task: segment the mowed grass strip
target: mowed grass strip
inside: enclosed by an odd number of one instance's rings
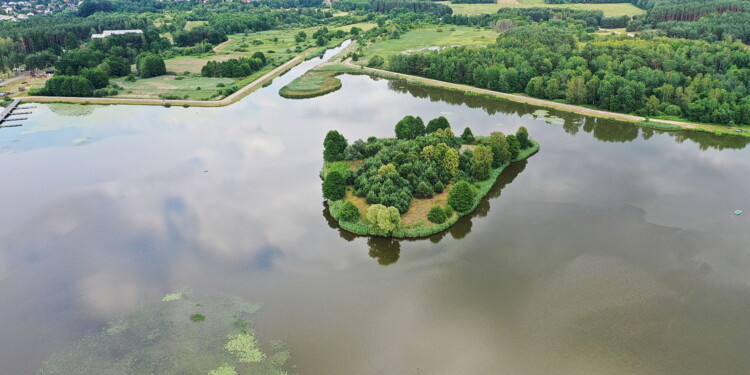
[[[535,7],[558,8],[568,8],[590,10],[599,10],[603,12],[605,17],[619,17],[624,15],[631,16],[645,14],[645,11],[629,3],[585,4],[547,4],[540,0],[499,0],[497,4],[453,4],[448,1],[439,2],[441,3],[450,6],[456,14],[470,15],[495,13],[502,8],[528,8]]]
[[[158,99],[163,95],[168,95],[172,97],[180,99],[199,100],[208,100],[217,94],[221,87],[217,87],[220,83],[227,87],[235,83],[234,79],[228,78],[212,78],[195,76],[171,76],[167,75],[145,79],[139,79],[134,82],[128,82],[121,78],[111,80],[111,82],[119,85],[124,88],[115,98],[143,98]]]

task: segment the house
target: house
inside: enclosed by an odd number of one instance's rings
[[[94,34],[90,37],[93,39],[105,38],[112,35],[121,35],[134,33],[141,34],[144,32],[141,30],[136,30],[138,29],[134,30],[107,30],[100,34]]]

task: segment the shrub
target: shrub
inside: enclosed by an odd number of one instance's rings
[[[443,192],[445,188],[444,184],[440,181],[439,181],[435,184],[434,189],[436,193],[441,193]]]
[[[338,172],[334,171],[327,174],[323,184],[323,194],[324,198],[332,200],[338,200],[343,199],[346,193],[346,187],[344,177]]]
[[[444,207],[444,211],[446,218],[450,218],[453,215],[454,211],[451,205],[449,204]]]
[[[421,181],[418,185],[415,191],[414,196],[418,198],[428,198],[433,197],[435,193],[433,189],[427,182],[423,181]]]
[[[383,65],[385,61],[384,60],[381,56],[377,55],[376,55],[369,59],[368,64],[369,67],[379,67]]]
[[[682,111],[679,106],[669,104],[666,108],[665,107],[664,113],[669,116],[682,116]]]
[[[135,82],[136,80],[135,76],[131,73],[132,74],[128,74],[128,75],[124,80],[127,82]]]
[[[360,217],[360,212],[356,205],[349,201],[345,201],[340,208],[339,215],[339,219],[343,221],[350,222],[357,221]]]
[[[450,191],[448,202],[454,209],[460,212],[467,211],[473,207],[476,194],[475,188],[467,182],[462,180],[456,183]]]
[[[434,206],[429,212],[428,215],[428,219],[432,222],[437,224],[441,224],[445,222],[446,218],[445,212],[442,208],[438,206]]]

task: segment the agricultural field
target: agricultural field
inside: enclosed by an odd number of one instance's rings
[[[469,15],[489,13],[494,13],[501,8],[509,7],[522,8],[539,7],[562,8],[569,7],[567,8],[594,10],[599,10],[603,11],[605,17],[633,16],[646,13],[645,11],[629,3],[591,4],[547,4],[542,0],[498,0],[497,4],[453,4],[448,1],[439,2],[441,3],[450,6],[456,14],[465,14]]]
[[[416,52],[421,50],[455,46],[484,46],[494,43],[498,35],[495,30],[482,28],[479,29],[465,26],[443,26],[410,31],[401,35],[399,39],[385,39],[369,45],[364,48],[364,57],[369,58],[376,55],[386,58],[392,55],[404,52]]]

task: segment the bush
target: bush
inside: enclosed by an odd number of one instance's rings
[[[128,74],[128,75],[125,79],[126,82],[135,82],[136,80],[135,76],[132,74]]]
[[[473,207],[476,194],[475,188],[467,182],[462,180],[456,183],[451,190],[448,201],[451,206],[456,210],[460,212],[467,211]]]
[[[453,215],[454,211],[451,205],[449,204],[444,207],[444,211],[446,218],[450,218]]]
[[[324,198],[332,200],[339,200],[343,199],[346,193],[346,189],[345,180],[343,176],[338,171],[334,171],[327,174],[323,184],[323,194]]]
[[[446,219],[447,219],[444,211],[441,207],[437,206],[435,206],[429,211],[428,216],[428,220],[429,220],[434,223],[439,224],[440,224],[444,223]]]
[[[343,221],[350,222],[357,221],[360,217],[360,212],[356,205],[349,201],[345,201],[342,205],[339,210],[339,219]]]
[[[369,67],[379,67],[383,65],[385,61],[384,60],[381,56],[377,55],[376,55],[369,59],[368,64]]]
[[[439,181],[435,184],[434,189],[436,193],[441,193],[443,192],[445,188],[444,184],[440,181]]]
[[[673,105],[669,105],[665,108],[664,113],[669,116],[682,116],[682,111],[679,106]]]

